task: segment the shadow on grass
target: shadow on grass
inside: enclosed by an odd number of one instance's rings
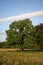
[[[23,50],[25,51],[19,50],[10,50],[7,52],[43,52],[43,50]]]
[[[43,52],[43,50],[23,50],[25,51],[19,50],[15,50],[18,52]]]

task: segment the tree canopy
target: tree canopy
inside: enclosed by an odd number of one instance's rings
[[[32,24],[32,20],[31,22],[30,19],[24,19],[26,20],[21,20],[12,22],[9,26],[9,30],[6,30],[7,37],[6,40],[7,44],[12,46],[13,44],[13,46],[18,45],[20,49],[21,47],[22,51],[24,48],[33,48],[37,47],[37,46],[36,42],[37,44],[36,37],[36,33],[35,28]]]
[[[37,42],[40,47],[40,49],[43,49],[43,24],[41,22],[41,24],[36,26],[35,29],[36,27],[37,38]]]

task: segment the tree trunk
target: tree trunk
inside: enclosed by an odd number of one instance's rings
[[[22,50],[23,51],[24,51],[23,47]]]

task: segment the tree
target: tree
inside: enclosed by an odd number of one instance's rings
[[[43,24],[42,23],[39,25],[35,26],[37,34],[37,43],[40,47],[40,49],[43,49]]]
[[[4,48],[3,47],[5,43],[4,41],[2,42],[0,42],[0,48]]]
[[[7,35],[7,36],[6,40],[7,44],[12,45],[19,45],[23,52],[25,46],[25,49],[28,45],[28,48],[32,48],[37,45],[35,45],[36,43],[36,32],[35,34],[36,30],[35,32],[35,27],[33,27],[32,23],[33,22],[28,19],[24,19],[26,20],[21,20],[12,22],[9,26],[9,30],[6,31]]]

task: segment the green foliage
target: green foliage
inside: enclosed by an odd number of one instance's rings
[[[39,48],[43,50],[43,24],[39,24],[41,25],[38,25],[34,28],[36,28],[37,38],[37,44],[41,47]]]
[[[37,47],[36,40],[36,32],[34,26],[32,25],[32,21],[28,20],[30,19],[26,19],[24,20],[16,21],[12,22],[9,26],[9,30],[6,31],[7,35],[6,42],[7,44],[12,46],[12,45],[16,46],[16,45],[20,46],[18,47],[22,49],[22,50],[27,47],[29,48],[33,48],[36,44]]]

